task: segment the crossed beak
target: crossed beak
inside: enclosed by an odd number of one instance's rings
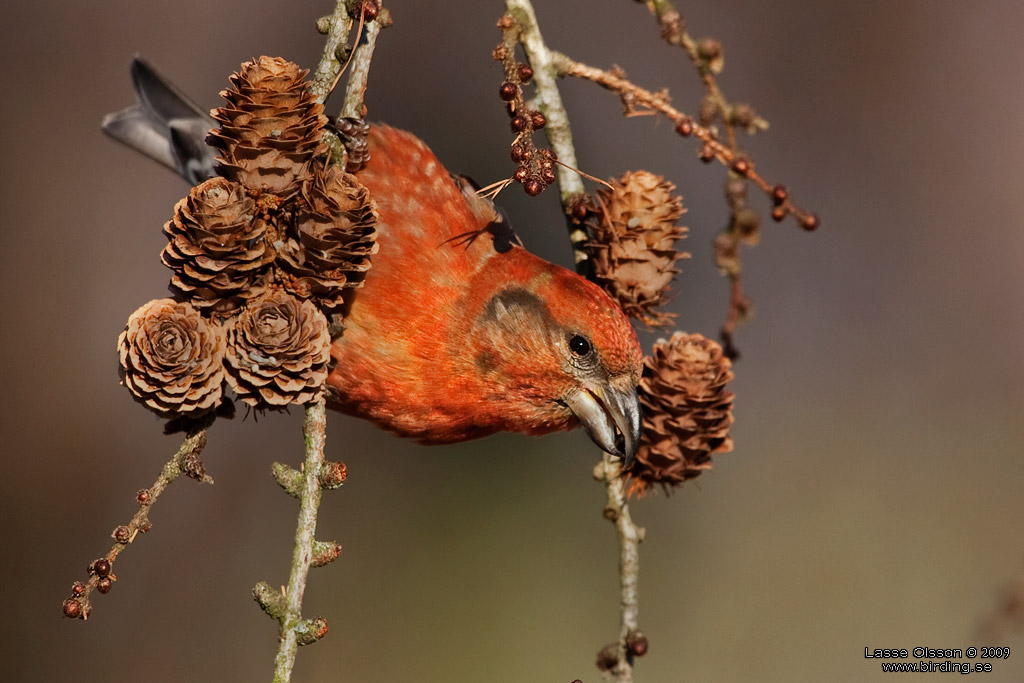
[[[628,469],[633,461],[639,444],[641,427],[641,410],[635,386],[616,387],[612,382],[593,382],[576,389],[563,400],[578,418],[592,440],[601,448],[607,452],[623,459],[623,469]]]

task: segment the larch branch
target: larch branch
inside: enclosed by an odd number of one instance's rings
[[[255,591],[257,599],[267,612],[281,623],[281,635],[275,662],[274,683],[285,683],[290,680],[298,646],[312,625],[322,624],[322,628],[313,628],[314,633],[320,633],[311,642],[326,633],[326,624],[321,617],[306,623],[302,617],[302,601],[309,571],[313,561],[318,508],[320,503],[322,490],[320,482],[321,471],[325,463],[324,450],[326,439],[326,408],[324,398],[307,405],[303,427],[305,446],[302,487],[299,497],[300,504],[289,581],[282,600],[272,601],[266,595],[261,600],[261,592],[266,592],[266,584],[259,584]],[[269,608],[272,603],[276,610]]]
[[[377,38],[382,27],[390,24],[390,17],[386,9],[381,8],[377,17],[370,21],[366,21],[363,28],[364,37],[362,37],[352,56],[345,98],[340,115],[341,117],[364,118],[364,95],[367,84],[370,65]]]
[[[116,542],[107,553],[90,564],[90,576],[86,583],[74,582],[71,596],[65,601],[63,607],[65,616],[87,620],[92,610],[90,595],[98,586],[103,594],[110,589],[111,582],[116,579],[112,571],[114,563],[124,549],[135,540],[139,533],[147,533],[150,529],[149,511],[164,490],[183,473],[202,483],[213,483],[213,479],[205,472],[200,456],[206,444],[206,432],[212,417],[187,434],[177,451],[163,467],[156,481],[147,489],[140,490],[137,495],[138,509],[128,524],[118,526],[112,534]]]
[[[639,545],[644,537],[644,530],[636,525],[631,518],[620,460],[614,456],[604,453],[601,461],[595,469],[594,475],[597,480],[604,482],[608,499],[603,514],[615,525],[619,547],[620,603],[621,609],[619,638],[614,647],[614,662],[610,662],[607,671],[616,683],[632,683],[632,655],[630,646],[640,634],[639,623],[638,581],[639,573]]]
[[[561,201],[567,216],[574,201],[586,193],[581,177],[574,169],[579,168],[568,117],[556,81],[557,73],[552,60],[552,53],[543,40],[532,4],[529,0],[506,0],[506,8],[520,27],[520,42],[533,69],[539,107],[546,119],[545,132],[552,149],[560,163],[556,167],[557,180],[559,184]],[[567,221],[577,271],[584,274],[588,269],[588,255],[584,247],[589,238],[583,226]]]
[[[320,61],[314,70],[311,90],[319,103],[324,103],[337,83],[346,58],[347,43],[352,23],[348,8],[348,0],[338,0],[331,14],[320,19],[317,24],[318,30],[327,36]]]

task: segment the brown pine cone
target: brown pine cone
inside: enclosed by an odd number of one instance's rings
[[[730,452],[734,446],[728,431],[733,422],[732,407],[734,395],[724,387],[733,377],[730,360],[725,357],[719,344],[698,334],[676,332],[669,341],[659,340],[654,346],[652,356],[645,357],[643,373],[638,392],[643,409],[643,435],[634,464],[628,472],[631,480],[629,493],[644,493],[656,483],[668,487],[677,486],[711,468],[711,454]]]
[[[346,174],[333,165],[323,166],[317,165],[312,180],[303,184],[302,202],[296,212],[294,225],[279,248],[278,266],[283,272],[281,279],[286,289],[303,298],[312,297],[328,309],[342,304],[343,290],[361,285],[361,276],[370,266],[370,256],[377,251],[376,213],[368,192],[353,175]]]
[[[357,173],[363,169],[369,161],[370,157],[368,141],[369,126],[364,119],[351,117],[339,117],[335,122],[334,126],[341,141],[347,151],[346,170],[350,173]]]
[[[226,324],[227,349],[225,355],[228,382],[240,399],[248,405],[280,407],[293,403],[302,404],[318,399],[322,394],[327,375],[331,341],[325,316],[309,301],[301,300],[279,289],[271,289],[263,296],[249,302],[239,315]]]
[[[212,131],[206,142],[221,152],[219,173],[242,184],[253,191],[269,193],[285,199],[297,193],[302,182],[310,176],[309,164],[313,158],[328,151],[322,140],[323,129],[327,122],[322,105],[315,100],[306,77],[309,72],[284,59],[262,56],[253,61],[244,63],[239,72],[231,76],[232,88],[221,93],[227,104],[213,112],[213,117],[221,124],[219,130]]]
[[[686,236],[687,228],[675,224],[684,212],[682,198],[674,193],[675,185],[645,170],[627,173],[611,183],[612,187],[599,190],[595,203],[598,207],[587,224],[593,239],[587,245],[594,267],[596,280],[620,305],[626,314],[638,319],[650,327],[663,327],[671,322],[672,314],[652,310],[667,300],[670,282],[679,271],[673,267],[678,260],[689,257],[688,253],[676,251],[675,241]]]
[[[224,341],[220,328],[208,322],[188,303],[177,303],[169,298],[149,301],[132,314],[117,341],[123,383],[137,400],[151,410],[165,417],[180,415],[198,416],[216,407],[222,398]]]
[[[191,189],[189,196],[176,203],[174,217],[164,225],[164,231],[170,241],[161,254],[161,261],[173,271],[171,285],[199,308],[229,315],[248,299],[260,294],[265,288],[275,254],[265,238],[267,224],[255,215],[255,203],[240,184],[221,178],[212,178]]]

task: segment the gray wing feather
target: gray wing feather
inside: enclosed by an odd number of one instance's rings
[[[137,56],[132,61],[130,70],[134,89],[140,102],[146,111],[166,124],[177,119],[206,119],[209,123],[208,128],[215,125],[208,113],[198,107],[191,99],[146,61]]]
[[[179,89],[141,58],[135,57],[131,65],[131,75],[138,103],[118,112],[106,116],[102,123],[103,131],[116,140],[142,153],[178,173],[191,184],[196,184],[215,174],[215,151],[205,143],[206,135],[217,123]]]
[[[214,150],[206,144],[205,139],[212,126],[204,120],[190,119],[177,119],[170,122],[169,129],[171,150],[177,163],[177,169],[193,186],[215,175],[216,158]]]
[[[140,105],[136,104],[114,113],[105,115],[102,124],[102,130],[115,140],[147,156],[172,170],[178,171],[177,164],[165,134],[147,114]]]

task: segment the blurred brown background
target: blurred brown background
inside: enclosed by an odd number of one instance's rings
[[[986,680],[1020,680],[1024,673],[1024,636],[982,643],[973,631],[1023,565],[1024,476],[1024,191],[1023,3],[1011,1],[679,2],[694,35],[715,35],[725,43],[724,90],[734,100],[751,102],[773,125],[747,146],[767,177],[788,183],[798,201],[821,212],[824,227],[815,235],[767,221],[761,246],[748,252],[746,283],[757,305],[754,323],[740,331],[734,452],[672,498],[659,495],[633,505],[649,539],[642,548],[641,617],[652,647],[638,667],[638,681],[864,681],[884,678],[863,647],[1010,645],[1016,653]],[[0,517],[3,521],[3,678],[10,681],[269,680],[276,630],[249,597],[256,580],[285,583],[296,507],[268,477],[271,462],[300,460],[300,413],[216,424],[205,459],[216,486],[176,483],[153,511],[154,530],[117,562],[118,583],[85,624],[60,618],[59,602],[134,509],[133,494],[148,484],[178,443],[117,384],[114,340],[131,310],[166,291],[160,228],[186,187],[168,172],[101,137],[101,115],[132,102],[127,62],[140,51],[208,107],[241,61],[265,52],[313,65],[322,46],[313,24],[331,2],[7,2],[1,7],[3,220],[0,275],[3,297]],[[618,630],[616,551],[612,527],[602,519],[603,489],[589,478],[596,451],[580,432],[537,439],[506,435],[455,447],[421,448],[354,419],[331,416],[328,455],[349,463],[349,485],[324,499],[319,535],[344,544],[342,559],[312,575],[305,608],[330,619],[328,639],[299,653],[295,681],[599,681],[593,656]],[[451,166],[487,183],[510,174],[509,132],[496,94],[501,72],[490,59],[501,3],[392,1],[395,25],[381,36],[367,100],[372,117],[414,130]],[[603,178],[640,167],[669,175],[687,198],[690,252],[673,306],[682,329],[714,335],[724,315],[728,289],[711,264],[710,241],[726,217],[721,168],[696,161],[697,147],[652,118],[621,119],[615,98],[587,83],[564,84],[583,169]],[[678,105],[694,112],[701,88],[682,54],[663,45],[645,8],[627,0],[537,0],[544,35],[552,46],[598,66],[621,65],[639,84],[670,87]],[[563,264],[571,258],[553,191],[534,201],[511,189],[501,198],[528,247]]]

